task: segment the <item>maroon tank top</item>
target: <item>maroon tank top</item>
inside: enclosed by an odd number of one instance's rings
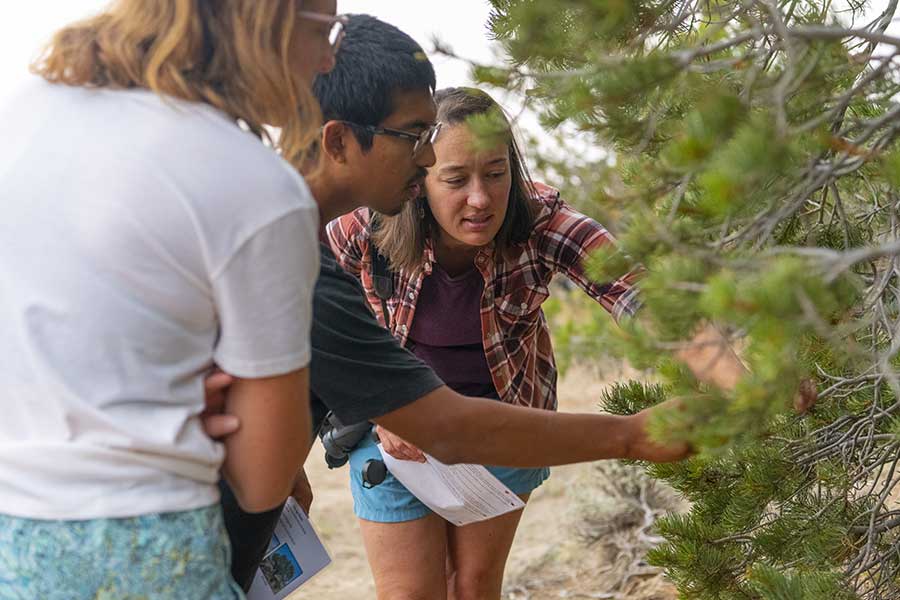
[[[438,264],[434,262],[432,274],[424,279],[417,303],[413,322],[408,336],[409,346],[413,353],[435,370],[439,377],[453,390],[469,396],[498,398],[484,352],[480,313],[480,307],[484,283],[481,273],[475,268],[457,277],[451,277]]]

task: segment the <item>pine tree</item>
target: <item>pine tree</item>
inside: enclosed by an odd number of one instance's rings
[[[549,130],[565,123],[594,136],[615,158],[602,163],[544,162],[565,181],[568,196],[591,202],[616,223],[619,249],[591,257],[591,273],[600,280],[637,261],[646,267],[641,315],[618,329],[601,316],[589,326],[594,343],[660,375],[660,385],[621,384],[608,393],[607,409],[628,414],[672,396],[684,398],[683,409],[667,413],[652,423],[655,436],[689,441],[699,452],[687,462],[647,467],[652,475],[668,482],[694,503],[690,514],[662,519],[657,529],[667,542],[651,552],[651,562],[664,567],[684,598],[726,600],[900,599],[900,521],[898,451],[900,447],[900,194],[900,106],[895,101],[900,40],[885,33],[898,5],[896,0],[875,16],[861,1],[789,0],[494,0],[490,28],[508,51],[510,64],[473,69],[480,82],[522,91]],[[700,324],[713,321],[730,331],[751,372],[732,393],[703,386],[672,357]],[[800,415],[794,406],[800,381],[814,381],[818,402]]]

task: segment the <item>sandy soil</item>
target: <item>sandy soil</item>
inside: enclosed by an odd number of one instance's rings
[[[541,600],[555,598],[604,598],[600,593],[608,583],[604,578],[607,557],[595,549],[587,548],[574,532],[578,516],[573,496],[591,485],[591,466],[583,464],[555,468],[549,480],[534,493],[526,509],[508,562],[504,590],[505,600]],[[347,469],[329,471],[321,458],[322,450],[318,444],[312,451],[307,470],[315,492],[311,518],[334,559],[333,564],[292,596],[291,600],[313,599],[320,600],[368,599],[376,597],[352,507]],[[606,382],[622,376],[621,372],[601,375],[583,368],[572,368],[560,382],[560,407],[562,411],[577,412],[595,411],[600,394]],[[642,600],[668,600],[675,597],[671,589],[656,577],[634,583]]]

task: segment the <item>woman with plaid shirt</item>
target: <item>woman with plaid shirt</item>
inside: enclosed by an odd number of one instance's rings
[[[512,404],[555,410],[557,374],[547,322],[542,310],[553,274],[563,273],[617,319],[636,310],[636,269],[607,284],[590,281],[583,268],[587,254],[614,241],[603,226],[567,206],[553,189],[531,181],[502,109],[484,92],[453,87],[434,95],[444,130],[434,145],[436,160],[425,181],[426,197],[406,205],[398,215],[378,217],[378,227],[372,227],[370,210],[360,209],[328,224],[328,239],[343,268],[361,278],[370,304],[381,322],[410,350],[431,366],[451,388],[464,395],[494,398]],[[365,489],[358,480],[359,466],[379,454],[373,440],[366,440],[351,455],[353,496],[379,598],[499,598],[506,561],[522,511],[457,528],[430,512],[392,476],[377,488]],[[549,469],[488,468],[524,501],[548,477]],[[492,149],[480,147],[465,121],[476,114],[503,118],[508,128]],[[379,298],[373,276],[373,243],[393,268],[393,294],[385,300]],[[380,427],[377,432],[385,451],[400,459],[425,460],[419,449]]]

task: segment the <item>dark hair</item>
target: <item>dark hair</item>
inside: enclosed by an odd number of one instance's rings
[[[474,88],[459,87],[442,89],[435,93],[437,108],[437,120],[447,126],[465,124],[474,118],[485,116],[493,124],[499,143],[505,142],[508,148],[510,164],[511,184],[508,207],[503,223],[494,239],[496,248],[501,254],[506,253],[513,245],[527,242],[532,232],[536,210],[535,200],[536,192],[522,154],[515,139],[510,121],[500,105],[484,91]],[[373,240],[382,255],[387,257],[393,269],[411,271],[419,267],[424,251],[426,237],[435,236],[439,227],[426,203],[420,199],[406,204],[398,215],[392,216],[379,216],[380,226],[373,234]],[[419,208],[423,208],[424,216],[419,217]]]
[[[436,77],[433,67],[419,44],[401,30],[370,15],[355,14],[349,16],[344,30],[345,35],[337,54],[334,68],[329,73],[319,75],[313,83],[313,92],[322,109],[324,120],[341,120],[363,125],[377,126],[394,112],[393,99],[398,92],[421,90],[433,92],[436,86]],[[353,130],[363,150],[368,150],[372,144],[372,134],[355,126]]]

